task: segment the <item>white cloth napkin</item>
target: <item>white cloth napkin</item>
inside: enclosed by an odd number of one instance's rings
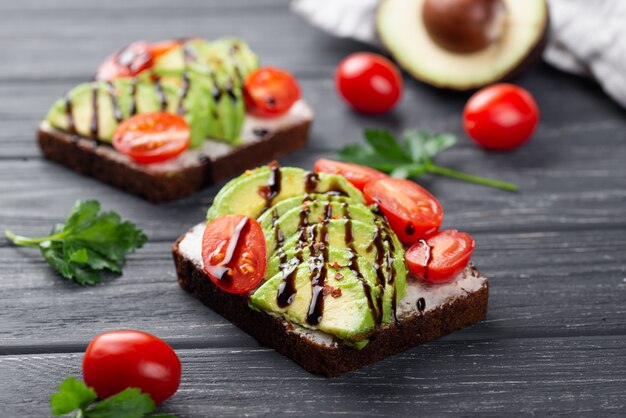
[[[601,85],[605,92],[626,108],[626,0],[549,0],[550,28],[549,41],[543,59],[551,65],[565,71],[584,76],[592,77]],[[293,11],[314,25],[338,37],[350,38],[381,47],[374,25],[376,9],[380,0],[294,0],[291,5]]]

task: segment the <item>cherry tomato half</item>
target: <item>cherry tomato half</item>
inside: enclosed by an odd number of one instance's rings
[[[368,204],[377,203],[388,220],[391,227],[403,243],[412,244],[423,238],[427,237],[437,231],[441,224],[443,217],[443,209],[435,197],[426,190],[412,181],[388,177],[372,181],[366,184],[363,191]]]
[[[301,96],[300,89],[295,77],[290,73],[284,70],[273,67],[262,67],[248,74],[244,84],[244,94],[246,106],[250,113],[260,117],[275,117],[286,113]]]
[[[213,283],[226,292],[238,294],[245,293],[255,288],[262,281],[266,268],[266,242],[261,225],[256,220],[240,215],[225,215],[217,218],[208,224],[203,235],[202,250],[202,255],[205,271]]]
[[[181,44],[181,40],[173,40],[149,44],[144,41],[133,42],[106,58],[104,62],[99,66],[94,77],[95,80],[100,80],[111,81],[117,78],[135,76],[148,69],[152,68],[155,58],[170,51]]]
[[[114,131],[112,142],[115,149],[140,163],[152,163],[164,161],[178,156],[188,148],[190,141],[190,129],[185,119],[178,115],[166,112],[156,112],[136,115],[122,122]]]
[[[181,376],[181,364],[177,355],[169,345],[157,337],[145,332],[129,330],[119,330],[104,333],[96,336],[87,347],[83,361],[83,376],[86,384],[95,390],[99,398],[104,399],[130,387],[135,387],[148,394],[157,403],[161,403],[173,395],[179,387]]]
[[[511,84],[501,83],[481,89],[470,98],[465,106],[463,118],[465,131],[475,142],[486,149],[503,151],[515,149],[525,143],[532,135],[538,123],[539,117],[539,109],[531,94],[524,89]]]
[[[344,177],[353,185],[360,190],[363,191],[365,184],[373,180],[388,177],[386,174],[372,168],[350,163],[341,162],[325,159],[320,159],[315,162],[314,169],[317,174],[321,172],[340,175]]]
[[[369,114],[379,114],[389,111],[399,101],[403,84],[401,74],[395,65],[385,57],[372,53],[354,53],[342,60],[335,72],[335,85],[342,98],[357,111]]]
[[[426,240],[421,240],[410,247],[405,256],[407,264],[410,270],[414,275],[423,280],[430,283],[443,283],[451,281],[459,275],[468,264],[474,249],[475,243],[473,239],[469,234],[456,231],[457,230],[444,230],[430,237]]]

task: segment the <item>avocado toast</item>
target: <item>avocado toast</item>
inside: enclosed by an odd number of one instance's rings
[[[274,163],[248,172],[232,180],[219,192],[207,214],[209,223],[203,222],[179,238],[172,248],[179,284],[187,291],[264,344],[291,358],[310,372],[326,376],[336,376],[431,340],[483,319],[487,311],[488,283],[472,264],[463,265],[461,271],[445,283],[435,284],[425,282],[410,274],[405,259],[405,249],[379,207],[367,204],[362,192],[340,175],[308,172],[299,168],[281,167]],[[259,270],[259,281],[234,291],[227,282],[238,279],[231,271],[233,257],[246,260],[246,271]],[[228,218],[238,227],[229,229],[217,250],[210,243],[220,232],[214,227]],[[220,274],[216,275],[213,258],[220,254]],[[253,241],[255,227],[262,242]],[[255,252],[263,255],[261,260],[254,261]]]
[[[247,168],[253,167],[304,146],[313,114],[311,108],[299,98],[284,112],[267,117],[252,114],[244,97],[244,83],[248,75],[259,69],[257,57],[244,41],[233,38],[224,38],[213,41],[192,38],[168,42],[168,47],[138,49],[138,45],[158,45],[139,42],[129,45],[111,56],[100,68],[95,81],[80,84],[54,102],[38,129],[38,142],[45,156],[75,170],[155,202],[177,199],[200,189],[204,186],[233,176]],[[173,158],[149,164],[142,163],[119,151],[113,142],[116,129],[131,118],[155,112],[165,112],[182,117],[188,126],[190,141],[185,151]],[[99,78],[106,65],[124,69],[113,76]],[[151,52],[160,49],[158,54]]]

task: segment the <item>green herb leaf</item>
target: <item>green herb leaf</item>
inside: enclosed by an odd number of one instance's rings
[[[100,213],[100,203],[94,200],[87,201],[77,201],[67,217],[65,224],[58,224],[53,227],[50,236],[39,238],[30,238],[17,236],[9,231],[4,234],[16,245],[39,248],[45,260],[65,278],[72,280],[81,285],[92,285],[101,282],[101,271],[121,272],[121,266],[125,261],[126,254],[142,247],[148,239],[143,232],[130,222],[122,222],[119,215],[113,212]]]
[[[52,414],[56,416],[64,415],[78,409],[83,409],[96,400],[97,396],[93,389],[88,387],[82,382],[73,377],[66,378],[58,388],[59,392],[52,394],[50,398],[50,405],[52,410]]]
[[[443,133],[431,135],[423,131],[413,130],[404,132],[402,144],[389,132],[384,130],[364,130],[364,136],[369,146],[357,144],[347,146],[340,150],[337,155],[341,160],[374,168],[387,173],[396,178],[405,178],[416,177],[426,173],[444,176],[509,191],[517,191],[517,187],[513,184],[471,175],[433,164],[431,159],[441,152],[451,147],[457,142],[454,135]]]
[[[149,395],[141,392],[139,388],[128,388],[97,403],[97,395],[93,388],[87,386],[81,381],[73,377],[69,377],[63,381],[59,387],[59,392],[52,394],[50,398],[50,404],[53,415],[58,416],[69,414],[75,411],[74,418],[141,418],[145,417],[156,418],[177,418],[173,415],[163,414],[146,415],[154,411],[156,405]]]
[[[100,402],[86,411],[86,418],[141,418],[154,410],[156,406],[154,402],[148,394],[142,393],[138,388],[129,388]]]
[[[362,133],[367,142],[377,154],[391,161],[396,161],[402,163],[410,162],[411,160],[405,152],[399,145],[394,136],[388,130],[382,130],[367,129]]]
[[[370,166],[382,171],[389,172],[396,166],[397,162],[388,160],[388,159],[377,154],[370,148],[362,145],[355,144],[346,147],[339,151],[339,158],[345,161]]]
[[[407,131],[403,134],[403,143],[405,150],[410,157],[412,161],[416,162],[420,162],[424,155],[424,145],[428,138],[427,132],[422,131],[413,130]]]

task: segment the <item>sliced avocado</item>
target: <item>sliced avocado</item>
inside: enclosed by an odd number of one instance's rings
[[[311,279],[312,271],[310,263],[303,263],[296,270],[295,283],[296,293],[292,303],[285,307],[278,306],[277,298],[279,286],[283,283],[283,274],[279,273],[264,283],[251,297],[250,303],[263,310],[281,314],[289,321],[305,326],[313,327],[346,340],[354,342],[363,340],[375,327],[375,318],[369,306],[368,300],[362,283],[350,269],[327,266],[324,284],[334,289],[341,289],[340,294],[333,296],[329,294],[323,296],[323,308],[321,320],[318,324],[312,326],[306,321],[311,303],[313,287]]]
[[[257,68],[259,64],[258,57],[242,39],[228,37],[230,38],[222,38],[212,41],[196,38],[183,41],[180,46],[159,57],[155,61],[153,71],[159,74],[178,74],[188,69],[194,63],[192,70],[206,74],[210,73],[216,66],[223,67],[234,79],[237,87],[241,87],[241,79],[246,77],[249,73]]]
[[[364,275],[372,287],[379,286],[384,287],[382,323],[392,321],[392,299],[399,301],[406,293],[406,270],[403,247],[393,232],[389,233],[383,228],[378,228],[372,223],[365,223],[353,220],[350,227],[353,238],[351,245],[358,263],[365,262],[374,269],[375,276]],[[330,250],[328,262],[337,264],[342,267],[350,267],[351,256],[346,237],[348,221],[344,219],[330,220],[325,226],[319,223],[308,226],[302,233],[285,234],[287,238],[280,250],[274,250],[275,234],[271,233],[265,233],[268,244],[268,263],[266,277],[270,277],[277,271],[289,267],[282,262],[291,263],[294,259],[306,263],[310,260],[311,252],[315,242],[319,242],[322,228],[326,229],[325,243]],[[379,255],[379,247],[382,251]],[[391,286],[390,281],[395,282]],[[393,290],[395,286],[395,296]]]
[[[208,220],[212,220],[221,215],[230,214],[239,214],[248,216],[252,218],[257,218],[274,204],[283,200],[296,196],[303,195],[308,192],[313,193],[322,193],[331,192],[344,194],[358,202],[365,203],[360,191],[350,184],[344,177],[323,173],[315,175],[298,168],[290,167],[271,169],[266,166],[253,171],[249,171],[232,180],[223,187],[215,198],[212,205],[207,214]],[[274,190],[276,195],[270,199],[266,189],[274,179],[276,183]],[[313,175],[316,181],[310,181]]]
[[[293,197],[279,202],[273,205],[271,209],[265,212],[257,219],[261,225],[263,229],[269,228],[282,216],[287,212],[295,208],[301,208],[306,201],[309,204],[314,202],[319,205],[325,202],[335,202],[348,205],[348,209],[350,212],[350,205],[356,205],[363,206],[363,204],[347,197],[338,195],[326,194],[307,194]],[[339,212],[336,208],[332,210],[334,214],[338,214]]]
[[[230,37],[226,37],[215,40],[207,46],[200,48],[198,52],[201,55],[207,55],[223,61],[223,64],[227,67],[227,71],[234,76],[234,81],[237,86],[242,86],[246,76],[252,71],[259,67],[259,61],[257,56],[245,42],[237,38]]]
[[[358,254],[362,254],[373,253],[375,249],[371,244],[376,234],[376,228],[374,224],[374,215],[370,212],[370,217],[368,221],[364,222],[354,219],[349,221],[345,219],[332,219],[326,222],[328,233],[328,242],[331,248],[345,248],[347,244],[347,228],[350,227],[354,246]],[[297,242],[303,238],[306,239],[304,235],[300,237],[300,230],[302,230],[302,234],[307,234],[306,227],[301,224],[300,219],[301,212],[298,208],[294,208],[278,220],[274,226],[264,231],[266,239],[267,254],[273,254],[277,247],[277,237],[279,234],[275,231],[278,229],[284,240],[283,248],[295,247]],[[317,228],[315,232],[319,231],[319,223],[324,216],[325,204],[314,205],[319,208],[315,210],[312,204],[311,208],[312,212],[308,217],[310,226]],[[368,219],[366,213],[361,213],[362,219]],[[339,207],[339,212],[343,209]]]
[[[156,111],[161,108],[161,94],[154,83],[148,79],[134,81],[130,79],[118,79],[109,84],[104,81],[85,83],[81,84],[69,91],[66,97],[56,100],[45,119],[55,128],[67,131],[72,131],[70,123],[73,122],[73,133],[86,137],[92,137],[110,143],[114,131],[120,121],[129,117],[133,106],[137,114]],[[171,81],[161,83],[162,94],[168,110],[172,111],[178,104],[178,89],[175,83]],[[94,112],[97,112],[97,124],[94,119]],[[97,99],[94,103],[94,93]]]
[[[376,19],[377,30],[383,43],[398,63],[408,72],[418,79],[434,86],[459,90],[478,88],[497,81],[513,77],[539,60],[547,39],[548,17],[546,0],[476,0],[472,1],[456,0],[383,0],[378,9]]]

